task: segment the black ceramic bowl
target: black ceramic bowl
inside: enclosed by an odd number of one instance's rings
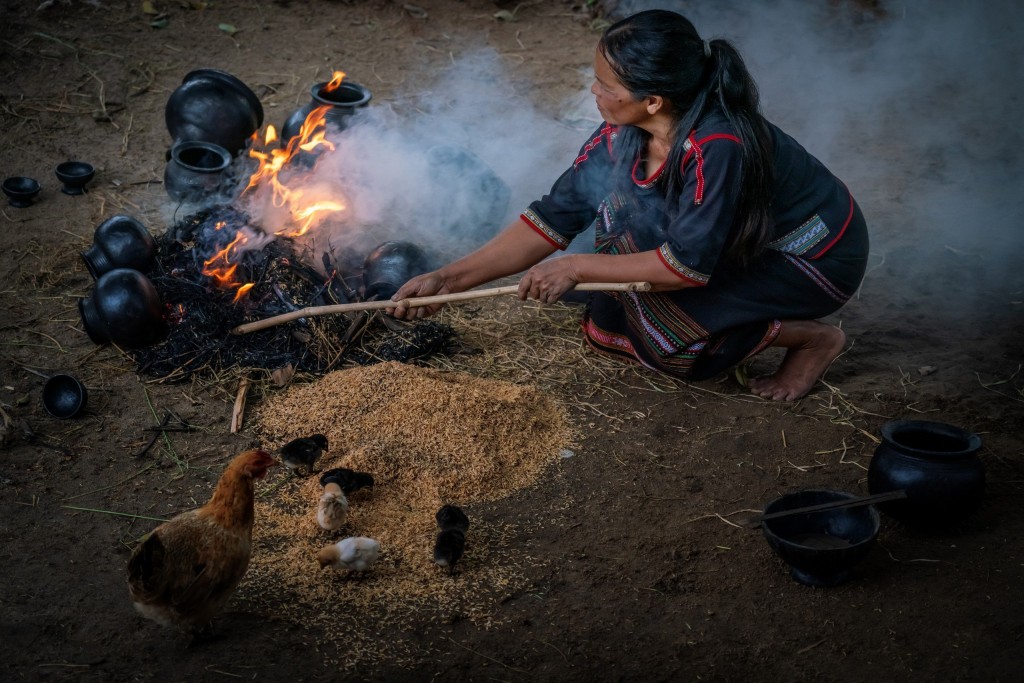
[[[61,192],[70,195],[79,195],[85,193],[85,187],[93,178],[95,174],[95,169],[91,164],[80,161],[70,161],[59,164],[54,171],[58,179],[63,184]]]
[[[866,556],[876,540],[880,526],[880,516],[873,506],[868,505],[791,515],[764,521],[762,527],[766,539],[776,554],[789,565],[793,579],[806,585],[825,587],[839,585],[850,578],[852,568]],[[830,490],[805,490],[784,495],[770,502],[763,512],[767,514],[808,506],[856,498],[855,494]]]
[[[87,402],[87,391],[85,386],[73,376],[65,374],[58,374],[49,378],[43,387],[42,400],[45,408],[50,415],[62,419],[67,419],[79,415],[85,407]]]
[[[2,191],[7,195],[10,205],[19,208],[23,208],[31,205],[33,200],[40,193],[40,183],[32,178],[20,176],[5,179],[2,184]]]

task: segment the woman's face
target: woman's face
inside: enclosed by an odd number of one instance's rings
[[[644,100],[636,100],[616,76],[611,66],[599,48],[596,53],[594,66],[595,74],[595,80],[591,88],[591,92],[595,97],[597,107],[604,120],[613,125],[635,125],[649,117]]]

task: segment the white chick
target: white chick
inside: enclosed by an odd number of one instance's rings
[[[336,543],[322,548],[316,555],[321,568],[330,565],[338,569],[346,569],[357,572],[363,572],[370,568],[378,558],[380,553],[380,546],[378,541],[367,537],[347,537]]]
[[[321,528],[328,531],[333,531],[341,528],[347,518],[348,501],[338,484],[329,484],[325,487],[319,502],[317,512],[317,521]]]

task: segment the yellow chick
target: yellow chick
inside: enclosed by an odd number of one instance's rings
[[[337,484],[328,484],[321,495],[317,511],[317,520],[320,527],[328,531],[334,531],[342,527],[347,517],[348,501],[345,495]]]
[[[321,568],[329,565],[339,570],[344,569],[357,572],[363,572],[370,568],[378,559],[380,552],[380,543],[374,539],[366,537],[348,537],[334,544],[322,548],[318,553],[317,558]]]

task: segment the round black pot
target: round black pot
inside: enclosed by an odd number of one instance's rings
[[[882,442],[877,446],[868,469],[868,489],[873,494],[902,489],[906,491],[907,498],[878,504],[880,510],[898,520],[918,526],[937,529],[957,523],[974,513],[982,502],[985,486],[985,471],[978,455],[982,442],[979,436],[959,427],[943,423],[914,420],[896,420],[885,423],[881,430]]]
[[[93,244],[85,251],[81,252],[81,256],[94,279],[116,268],[129,268],[145,273],[151,268],[157,253],[156,241],[142,223],[133,217],[125,215],[116,215],[102,222],[95,230]]]
[[[205,68],[192,71],[185,76],[182,83],[170,96],[165,107],[165,119],[168,130],[175,141],[202,141],[215,144],[227,150],[232,155],[236,155],[245,148],[249,139],[262,124],[264,115],[263,109],[258,97],[238,78],[221,70]]]
[[[349,118],[361,108],[367,106],[373,95],[364,85],[344,80],[334,91],[327,91],[328,82],[315,84],[311,88],[311,101],[290,115],[281,129],[281,146],[286,147],[291,139],[299,134],[308,115],[317,107],[326,106],[325,120],[338,131],[347,127]]]
[[[151,281],[139,271],[126,268],[117,268],[106,273],[99,278],[92,293],[79,300],[79,309],[85,330],[95,344],[113,343],[125,348],[140,348],[154,344],[163,339],[167,332],[167,327],[158,293]]]
[[[445,210],[436,217],[439,226],[451,242],[473,248],[481,245],[496,235],[504,225],[511,194],[509,187],[485,162],[467,148],[457,145],[445,144],[429,148],[426,153],[432,181],[438,194],[446,197]]]
[[[177,143],[171,148],[164,175],[165,190],[173,200],[189,202],[201,202],[212,197],[230,192],[234,183],[234,177],[231,171],[232,157],[228,150],[216,144],[203,141],[185,141]]]
[[[425,252],[417,245],[407,241],[390,241],[377,246],[366,258],[363,265],[364,300],[383,300],[391,298],[403,284],[413,277],[431,270],[430,261]]]

